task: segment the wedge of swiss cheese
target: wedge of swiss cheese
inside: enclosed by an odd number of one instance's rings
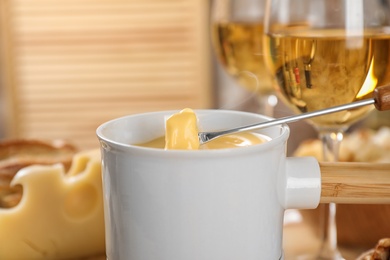
[[[19,204],[11,208],[0,208],[0,259],[14,260],[31,259],[70,259],[103,254],[105,250],[102,184],[100,154],[99,149],[76,154],[67,174],[61,164],[49,165],[35,165],[24,168],[17,172],[10,185],[20,185],[24,188],[22,198]]]

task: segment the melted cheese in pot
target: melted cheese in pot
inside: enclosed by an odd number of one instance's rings
[[[97,150],[78,154],[73,159],[71,169],[65,175],[64,168],[60,164],[49,166],[42,166],[38,165],[27,167],[19,171],[12,180],[11,185],[23,185],[23,197],[19,204],[12,208],[0,209],[0,259],[14,260],[29,259],[73,259],[105,253],[103,205],[100,152]]]
[[[166,125],[165,138],[164,136],[139,145],[140,146],[154,148],[177,149],[184,150],[207,149],[221,149],[242,147],[259,144],[269,139],[268,137],[256,133],[248,132],[237,133],[219,137],[208,142],[200,146],[198,135],[197,117],[193,110],[187,108],[175,114],[168,118]]]
[[[266,137],[262,135],[249,132],[243,132],[241,133],[230,134],[228,135],[219,137],[208,142],[202,145],[202,149],[220,149],[233,148],[244,147],[253,145],[260,144],[266,141],[267,137]]]

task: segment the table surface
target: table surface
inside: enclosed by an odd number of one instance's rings
[[[285,260],[299,260],[314,259],[310,257],[315,255],[319,251],[321,244],[320,238],[316,235],[313,229],[306,223],[302,221],[292,221],[289,223],[287,222],[284,227],[283,244],[284,252],[285,256]],[[349,248],[340,246],[339,249],[343,257],[347,260],[354,260],[358,258],[361,254],[368,250],[368,248]]]

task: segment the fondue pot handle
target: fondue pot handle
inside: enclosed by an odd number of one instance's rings
[[[336,203],[361,204],[390,204],[390,163],[325,163],[320,163],[321,179],[321,194],[320,203],[328,203],[332,202]]]

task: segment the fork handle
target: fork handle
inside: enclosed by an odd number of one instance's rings
[[[389,110],[390,108],[390,84],[388,85],[382,86],[375,89],[373,95],[373,97],[375,101],[375,106],[377,110],[382,111]]]

